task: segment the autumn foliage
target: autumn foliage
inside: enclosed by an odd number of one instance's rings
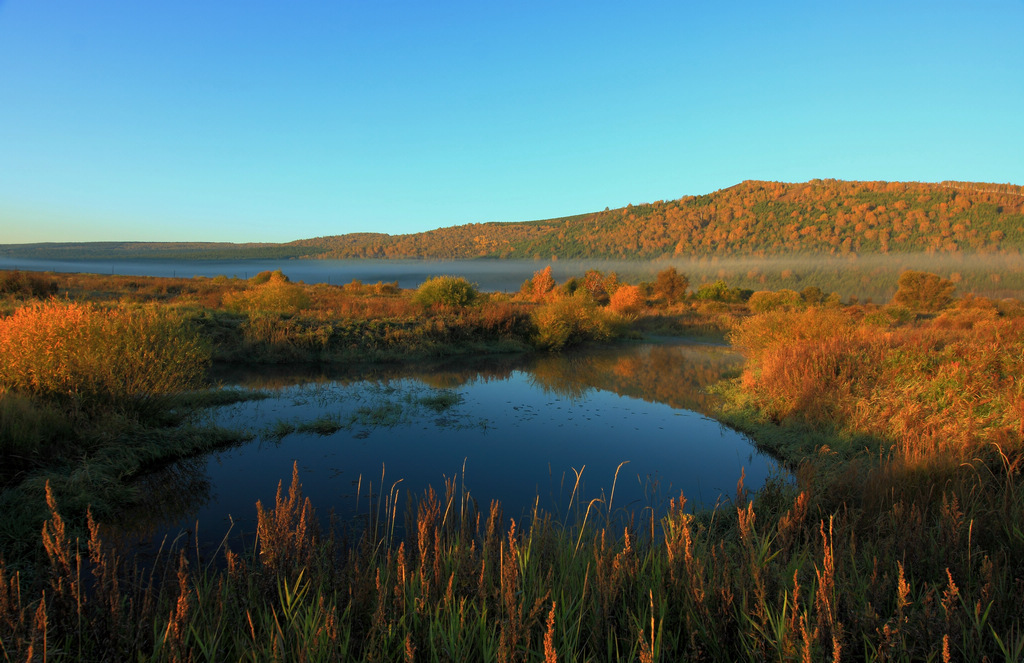
[[[802,183],[747,181],[709,194],[628,206],[624,208],[535,222],[470,224],[407,235],[365,234],[318,238],[293,244],[321,258],[413,258],[458,259],[485,257],[538,259],[607,258],[630,259],[699,256],[764,256],[803,253],[838,255],[877,253],[934,253],[957,254],[1024,249],[1024,187],[970,183],[865,182],[814,180]]]
[[[639,287],[635,285],[622,285],[611,295],[608,308],[619,314],[626,315],[632,315],[637,313],[645,306],[645,299]]]

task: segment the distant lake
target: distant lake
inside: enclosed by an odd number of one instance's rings
[[[103,260],[63,261],[0,257],[0,269],[188,278],[225,276],[247,279],[262,271],[282,270],[291,280],[309,283],[345,284],[355,279],[368,283],[397,281],[401,288],[415,288],[427,278],[442,275],[464,276],[484,291],[515,291],[535,272],[550,264],[555,278],[561,281],[573,276],[581,276],[587,269],[616,270],[621,274],[651,276],[656,270],[655,263],[630,263],[595,260],[577,261],[487,260],[453,260],[449,261],[364,259],[340,260],[230,260],[226,261],[132,260],[115,261]]]
[[[255,531],[255,501],[271,505],[278,482],[289,485],[293,463],[297,463],[303,490],[322,516],[330,510],[345,523],[365,514],[370,491],[377,497],[397,491],[399,508],[411,497],[421,497],[429,485],[444,495],[445,478],[457,480],[486,512],[492,500],[500,500],[506,517],[518,520],[535,506],[565,516],[601,496],[620,517],[662,517],[669,499],[684,493],[690,506],[710,507],[731,500],[742,471],[747,488],[759,489],[777,465],[745,436],[709,417],[717,401],[705,388],[738,369],[743,358],[725,346],[674,344],[634,344],[553,355],[467,359],[425,367],[377,367],[357,375],[290,373],[285,369],[225,374],[219,378],[246,388],[269,390],[271,398],[215,408],[207,415],[212,423],[253,433],[249,444],[181,461],[138,480],[145,503],[118,519],[130,529],[157,540],[199,527],[199,547],[215,549],[228,529],[250,542]],[[332,422],[326,431],[304,429],[304,423]],[[582,483],[571,504],[577,471],[582,473]]]

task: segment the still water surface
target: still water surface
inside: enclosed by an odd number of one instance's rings
[[[347,376],[243,374],[225,376],[234,384],[271,391],[270,398],[213,409],[208,416],[219,424],[253,432],[253,442],[185,461],[144,478],[140,484],[152,499],[125,520],[159,537],[199,525],[200,545],[214,547],[228,530],[251,541],[255,526],[255,501],[272,504],[279,480],[287,486],[296,462],[304,493],[322,514],[331,509],[344,521],[357,517],[357,485],[362,487],[360,510],[367,509],[367,491],[389,493],[396,480],[400,507],[409,495],[420,497],[429,485],[443,493],[445,478],[456,478],[485,511],[492,500],[501,501],[506,517],[519,517],[539,501],[540,508],[563,515],[572,510],[569,501],[577,472],[583,472],[583,504],[596,496],[610,500],[617,466],[625,460],[614,486],[613,510],[620,513],[654,507],[659,519],[669,498],[684,493],[691,505],[709,506],[732,497],[742,470],[747,488],[758,489],[775,468],[773,460],[756,450],[749,439],[707,416],[716,402],[705,388],[739,367],[741,357],[724,347],[683,344],[638,344],[556,356],[487,359],[420,368],[376,369],[377,373]],[[327,425],[329,435],[300,429],[315,420]]]

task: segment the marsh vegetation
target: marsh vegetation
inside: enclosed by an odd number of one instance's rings
[[[224,279],[140,279],[45,275],[57,288],[24,285],[5,295],[0,399],[5,514],[0,569],[0,651],[7,660],[193,659],[400,660],[1019,660],[1024,650],[1024,613],[1018,596],[1024,581],[1024,493],[1022,489],[1024,307],[1016,300],[955,295],[945,279],[919,274],[900,282],[892,304],[865,304],[808,290],[762,294],[726,282],[677,292],[670,280],[622,285],[607,272],[559,284],[541,270],[514,296],[479,292],[467,303],[415,301],[414,292],[378,285],[306,286],[272,274],[253,282]],[[742,477],[730,500],[711,510],[688,510],[685,494],[624,524],[613,518],[617,498],[582,495],[557,516],[541,508],[510,519],[499,504],[477,505],[455,478],[402,504],[382,486],[367,492],[361,527],[320,525],[296,475],[271,503],[256,505],[257,537],[250,547],[205,555],[179,540],[143,566],[127,555],[103,517],[134,498],[126,482],[161,462],[240,440],[237,432],[206,425],[192,416],[201,405],[244,398],[238,391],[195,391],[210,362],[347,363],[480,352],[538,352],[643,333],[695,331],[727,338],[748,357],[740,375],[719,385],[715,416],[747,432],[789,466],[795,477],[749,491]],[[610,373],[628,386],[644,367],[626,362]],[[96,362],[106,343],[122,343],[116,361]],[[66,318],[81,322],[61,333]]]

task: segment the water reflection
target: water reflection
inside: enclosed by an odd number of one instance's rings
[[[224,383],[275,391],[274,397],[213,409],[209,416],[218,424],[252,431],[253,443],[183,462],[143,479],[146,504],[123,519],[149,534],[171,533],[199,521],[215,547],[230,525],[242,535],[255,531],[255,501],[271,504],[278,481],[288,481],[296,461],[305,493],[322,514],[331,509],[344,521],[358,517],[357,501],[398,481],[402,496],[420,496],[429,485],[442,490],[446,478],[459,477],[484,510],[493,499],[501,500],[506,516],[518,518],[538,501],[544,510],[566,514],[579,471],[583,472],[579,498],[610,496],[617,467],[625,460],[615,485],[615,509],[663,509],[664,502],[684,491],[691,504],[707,506],[732,493],[742,468],[749,488],[760,487],[775,464],[754,449],[748,439],[708,417],[715,399],[705,388],[738,369],[741,358],[724,347],[673,344],[636,344],[561,355],[464,360],[412,367],[376,366],[349,373],[238,371],[218,375]]]

